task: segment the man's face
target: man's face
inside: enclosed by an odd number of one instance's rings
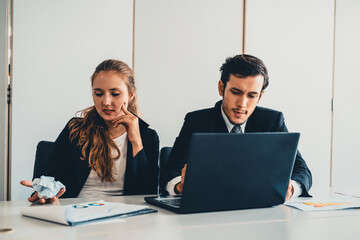
[[[241,124],[245,122],[251,115],[264,92],[262,89],[264,78],[262,75],[250,76],[242,78],[238,78],[231,74],[225,88],[223,83],[220,79],[218,86],[219,93],[223,98],[223,110],[227,116],[230,121],[234,124]]]

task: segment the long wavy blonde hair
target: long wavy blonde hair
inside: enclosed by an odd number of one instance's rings
[[[110,137],[107,126],[104,121],[95,109],[95,105],[81,111],[82,118],[76,118],[71,121],[69,125],[70,135],[70,141],[75,143],[75,139],[78,139],[77,144],[80,148],[81,152],[81,160],[87,160],[91,168],[95,170],[102,181],[108,181],[110,182],[115,180],[114,174],[112,170],[114,160],[119,158],[120,154],[121,154],[119,149],[115,143]],[[138,115],[138,108],[135,83],[134,74],[133,72],[127,64],[118,60],[109,59],[104,61],[97,66],[91,78],[91,85],[100,71],[115,71],[119,73],[127,80],[126,82],[129,93],[133,93],[133,97],[128,104],[128,111]],[[115,156],[112,156],[112,149],[115,149],[117,153]]]

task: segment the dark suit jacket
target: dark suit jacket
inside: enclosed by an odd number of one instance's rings
[[[228,131],[221,113],[221,108],[222,100],[216,103],[214,108],[200,110],[188,113],[185,118],[185,121],[178,137],[177,137],[165,169],[165,177],[161,181],[161,185],[163,190],[165,189],[167,182],[176,177],[181,175],[181,170],[186,162],[189,148],[190,140],[192,133],[203,133],[207,132],[218,133],[227,133]],[[277,111],[257,106],[251,116],[248,118],[245,129],[246,133],[255,132],[288,132],[284,120],[283,114]],[[303,190],[302,196],[308,196],[307,192],[310,188],[312,184],[312,175],[301,155],[298,150],[296,157],[294,168],[292,174],[291,179],[300,183]]]
[[[139,120],[139,124],[141,139],[142,137],[143,148],[134,158],[132,155],[132,146],[130,141],[128,141],[127,154],[127,159],[124,183],[124,195],[143,194],[154,194],[157,192],[158,180],[158,167],[159,139],[157,133],[148,127],[149,125],[140,119]],[[66,186],[66,193],[61,197],[69,198],[73,198],[78,196],[88,177],[91,169],[88,165],[88,160],[81,160],[80,148],[74,143],[70,142],[69,137],[69,121],[56,140],[54,146],[54,150],[52,154],[51,160],[48,165],[47,170],[44,175],[55,177],[55,180],[60,181]]]

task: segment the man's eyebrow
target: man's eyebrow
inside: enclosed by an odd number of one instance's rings
[[[240,92],[244,92],[242,90],[234,87],[232,87],[231,90],[237,91]]]
[[[229,90],[234,91],[235,91],[243,93],[244,92],[240,89],[233,87]],[[251,91],[253,92],[249,92],[248,94],[254,94],[259,95],[259,93],[255,91]]]

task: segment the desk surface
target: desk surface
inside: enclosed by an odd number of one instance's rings
[[[0,228],[13,228],[13,232],[0,234],[0,239],[94,239],[169,239],[173,240],[178,239],[273,239],[281,240],[302,239],[360,239],[360,209],[319,212],[305,212],[282,205],[269,208],[194,214],[180,215],[155,207],[160,212],[150,214],[131,217],[116,221],[107,221],[70,227],[21,216],[20,210],[30,205],[27,201],[13,201],[9,202],[0,202]],[[107,201],[116,201],[131,204],[145,204],[142,196],[126,196],[120,197],[103,198]],[[59,201],[61,205],[98,200],[100,199],[64,199]]]

